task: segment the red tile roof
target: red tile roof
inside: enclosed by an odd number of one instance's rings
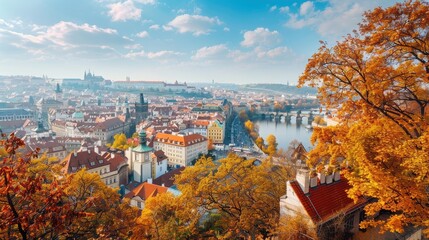
[[[153,156],[156,158],[157,162],[161,162],[166,159],[169,158],[165,155],[164,151],[160,150],[156,150],[158,151],[153,152]]]
[[[152,184],[145,182],[136,187],[131,191],[124,196],[126,198],[133,198],[137,196],[139,196],[142,200],[146,200],[151,197],[154,197],[159,194],[167,192],[168,188],[167,187],[163,187],[155,184]]]
[[[334,182],[330,184],[319,184],[315,187],[310,189],[308,194],[304,194],[297,181],[291,181],[290,184],[308,214],[314,223],[321,222],[325,222],[336,216],[339,212],[343,212],[347,213],[364,205],[368,201],[365,199],[359,199],[357,203],[354,203],[352,199],[347,196],[346,190],[350,189],[351,187],[345,179],[341,178],[340,181]]]
[[[110,172],[118,170],[118,168],[127,163],[127,159],[119,154],[114,154],[113,159],[111,153],[106,153],[102,156],[95,152],[94,149],[89,149],[89,151],[82,151],[74,153],[71,153],[63,160],[65,163],[64,171],[70,173],[77,172],[80,168],[85,167],[87,170],[109,165],[110,165]]]
[[[180,146],[188,146],[202,142],[203,142],[208,140],[203,136],[199,134],[180,135],[176,135],[164,133],[158,133],[155,138],[155,141],[173,145]]]

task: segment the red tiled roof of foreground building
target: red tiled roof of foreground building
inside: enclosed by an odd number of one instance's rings
[[[305,195],[297,181],[290,181],[291,186],[313,222],[325,222],[336,216],[340,212],[349,212],[364,205],[367,201],[366,199],[362,198],[355,203],[352,199],[347,196],[346,190],[350,189],[351,187],[345,179],[341,178],[339,181],[328,184],[319,184],[315,187],[309,189],[309,193]]]
[[[123,197],[128,198],[133,198],[137,196],[141,198],[142,200],[146,200],[151,197],[154,197],[159,194],[167,192],[168,188],[154,184],[151,184],[146,182],[141,184],[134,188],[131,192],[128,193]]]

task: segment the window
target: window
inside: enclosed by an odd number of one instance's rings
[[[351,214],[347,216],[345,220],[344,225],[345,232],[349,232],[353,229],[354,225],[354,214]]]
[[[137,201],[137,207],[141,209],[142,207],[141,202],[139,201]]]

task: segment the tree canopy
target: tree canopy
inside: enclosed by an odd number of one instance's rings
[[[330,47],[325,41],[316,53],[310,58],[305,70],[301,76],[299,84],[319,87],[319,99],[328,109],[338,109],[337,117],[341,120],[338,126],[316,129],[311,139],[318,144],[309,154],[309,164],[313,166],[320,163],[338,164],[338,159],[345,158],[348,167],[343,173],[353,187],[349,191],[349,196],[355,199],[361,196],[371,197],[378,200],[366,206],[367,221],[361,226],[381,225],[382,230],[396,231],[401,232],[406,224],[429,227],[429,205],[427,191],[429,184],[429,132],[428,115],[429,91],[429,3],[420,1],[406,1],[387,8],[377,8],[364,14],[364,18],[357,31]],[[383,209],[393,212],[388,220],[373,220],[373,215]]]
[[[12,134],[5,139],[0,141],[0,155],[2,159],[0,165],[0,239],[45,239],[82,238],[86,239],[95,238],[104,238],[125,239],[130,235],[131,227],[137,214],[137,209],[133,209],[126,203],[122,203],[116,190],[105,185],[97,174],[92,174],[82,170],[75,174],[63,174],[61,166],[47,158],[45,154],[39,157],[37,151],[24,155],[20,153],[25,144],[21,139]]]
[[[164,239],[182,239],[186,238],[205,239],[210,238],[214,239],[249,238],[266,238],[275,233],[279,216],[279,199],[285,192],[284,184],[290,175],[287,168],[273,165],[268,159],[260,165],[254,165],[254,159],[246,160],[231,153],[227,158],[220,160],[220,166],[216,166],[210,158],[202,157],[194,166],[188,167],[176,178],[176,184],[182,195],[175,197],[170,194],[163,194],[148,200],[139,222],[145,225],[145,229],[139,228],[137,237],[141,238]]]

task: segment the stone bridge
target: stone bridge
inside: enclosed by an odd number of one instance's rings
[[[269,118],[270,119],[280,120],[284,117],[285,122],[290,122],[292,117],[296,117],[296,122],[300,124],[303,120],[303,118],[306,118],[309,125],[313,122],[314,118],[314,117],[318,115],[313,111],[303,111],[297,110],[299,111],[283,112],[267,111],[258,113],[258,116],[263,119]]]

